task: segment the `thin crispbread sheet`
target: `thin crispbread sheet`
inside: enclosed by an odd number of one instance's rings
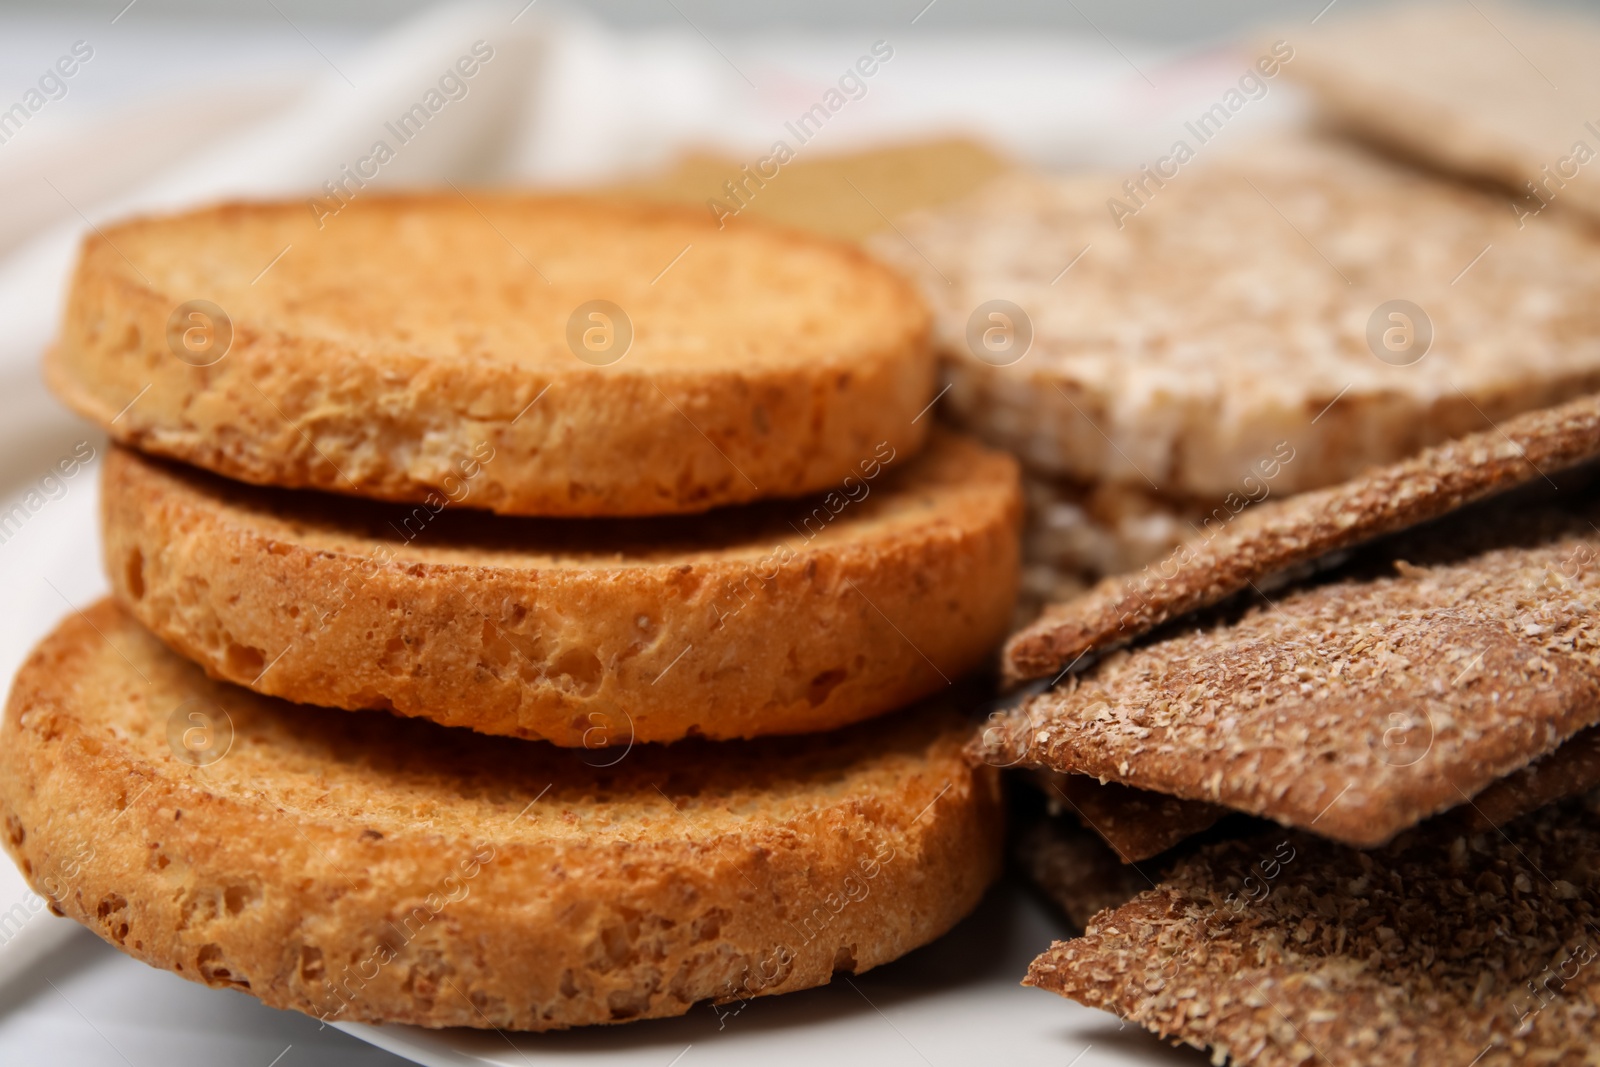
[[[1047,608],[1038,620],[1012,636],[1004,652],[1005,673],[1011,681],[1049,676],[1089,652],[1121,645],[1165,622],[1331,553],[1439,516],[1472,501],[1551,474],[1600,455],[1600,396],[1590,395],[1559,406],[1527,413],[1485,430],[1423,451],[1411,459],[1373,470],[1339,485],[1249,507],[1225,523],[1205,523],[1199,533],[1165,558],[1136,573],[1104,579],[1082,597]]]
[[[1138,866],[1122,862],[1100,837],[1059,817],[1037,821],[1020,835],[1013,850],[1018,864],[1035,887],[1057,906],[1079,930],[1086,928],[1095,915],[1106,909],[1117,907],[1157,884],[1157,875]]]
[[[1299,1065],[1448,1064],[1499,1067],[1526,1064],[1589,1065],[1600,1040],[1600,833],[1594,796],[1542,809],[1498,831],[1469,834],[1442,823],[1375,854],[1352,850],[1307,834],[1278,832],[1212,845],[1177,863],[1157,887],[1091,922],[1084,937],[1056,943],[1033,963],[1025,982],[1118,1015],[1173,1041],[1211,1049],[1214,1059],[1264,1067]]]
[[[1225,808],[1109,782],[1102,783],[1090,777],[1041,769],[1033,772],[1034,783],[1045,795],[1052,814],[1069,812],[1088,830],[1099,836],[1125,865],[1157,856],[1190,837],[1207,829],[1229,813]]]
[[[1600,789],[1600,728],[1591,727],[1570,739],[1553,753],[1494,783],[1455,811],[1467,828],[1476,831],[1502,826],[1549,803]]]
[[[1340,127],[1446,169],[1510,186],[1514,213],[1528,225],[1550,207],[1553,216],[1574,208],[1600,219],[1600,174],[1594,164],[1600,139],[1600,21],[1539,5],[1510,6],[1478,0],[1471,3],[1403,5],[1342,16],[1335,10],[1312,33],[1296,35],[1296,58],[1283,66],[1284,74],[1309,88],[1319,109]]]
[[[1218,823],[1229,810],[1203,801],[1187,800],[1078,775],[1046,770],[1033,770],[1030,777],[1047,798],[1049,812],[1055,816],[1070,812],[1088,833],[1093,834],[1124,866],[1152,859]],[[1501,826],[1552,802],[1600,789],[1600,727],[1589,727],[1562,744],[1557,750],[1498,780],[1438,818],[1451,820],[1473,832]],[[1092,850],[1085,846],[1048,845],[1053,854],[1084,857]],[[1032,834],[1027,839],[1029,846],[1047,847],[1046,835]],[[1064,897],[1078,893],[1077,883],[1058,892],[1046,887],[1053,896]],[[1125,878],[1114,884],[1129,884]]]
[[[1037,786],[1053,791],[1061,784],[1077,798],[1070,803],[1076,821],[1051,807],[1051,818],[1037,820],[1020,835],[1013,849],[1016,862],[1033,883],[1081,930],[1101,911],[1122,905],[1155,885],[1186,850],[1172,851],[1177,845],[1210,828],[1226,811],[1211,805],[1152,794],[1111,783],[1101,785],[1086,777],[1041,771],[1032,773]],[[1571,739],[1557,751],[1491,785],[1479,795],[1418,828],[1417,834],[1477,833],[1496,829],[1549,804],[1600,789],[1600,728],[1591,727]],[[1099,820],[1090,825],[1089,812],[1094,812]]]
[[[1271,601],[1112,655],[1010,711],[984,735],[982,745],[1004,747],[1006,762],[1090,775],[1143,789],[1220,805],[1364,847],[1379,845],[1425,818],[1456,806],[1600,720],[1600,623],[1592,608],[1600,597],[1600,531],[1593,523],[1596,501],[1527,491],[1374,547],[1324,583],[1300,586]]]

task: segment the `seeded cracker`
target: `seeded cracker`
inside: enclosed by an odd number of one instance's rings
[[[1033,772],[1035,784],[1044,792],[1051,815],[1068,814],[1109,845],[1123,863],[1130,864],[1159,855],[1184,840],[1212,826],[1228,813],[1224,808],[1138,789],[1112,782],[1101,783],[1084,775],[1041,770]]]
[[[1120,906],[1156,884],[1157,878],[1137,866],[1122,862],[1099,837],[1060,818],[1041,819],[1022,833],[1015,847],[1016,859],[1031,882],[1081,931],[1099,911]]]

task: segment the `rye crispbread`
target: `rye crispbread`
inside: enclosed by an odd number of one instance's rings
[[[1600,728],[1591,727],[1571,738],[1550,754],[1497,781],[1446,816],[1459,818],[1469,830],[1479,831],[1501,826],[1550,803],[1600,789]]]
[[[1178,500],[1135,487],[1113,483],[1083,485],[1024,469],[1023,484],[1025,502],[1023,596],[1029,612],[1024,622],[1034,622],[1042,606],[1078,598],[1103,577],[1137,570],[1164,557],[1184,541],[1207,516],[1208,505],[1202,501]]]
[[[1126,865],[1152,860],[1213,827],[1230,813],[1227,809],[1200,801],[1186,800],[1074,774],[1035,769],[1027,774],[1044,797],[1052,831],[1029,830],[1017,852],[1043,890],[1059,903],[1085,895],[1100,909],[1109,896],[1132,883],[1129,878],[1108,876],[1098,852]],[[1590,727],[1566,741],[1558,749],[1501,779],[1437,817],[1474,832],[1495,828],[1554,802],[1600,789],[1600,727]],[[1075,905],[1067,909],[1081,927],[1085,918]],[[1079,840],[1083,832],[1097,839],[1098,849]],[[1081,834],[1062,820],[1064,816],[1082,830]],[[1046,853],[1035,859],[1029,853],[1036,848]],[[1076,863],[1085,867],[1080,874],[1069,869]]]
[[[1298,36],[1296,60],[1283,66],[1284,73],[1309,88],[1321,112],[1339,127],[1440,167],[1505,184],[1512,193],[1513,213],[1529,223],[1550,207],[1563,216],[1570,207],[1600,219],[1600,176],[1594,163],[1600,152],[1600,26],[1593,18],[1532,4],[1512,6],[1476,0],[1469,4],[1408,4],[1341,18],[1335,11],[1311,34]]]
[[[1273,819],[1358,846],[1379,845],[1430,815],[1455,806],[1600,720],[1600,627],[1590,606],[1600,590],[1600,539],[1592,499],[1525,493],[1451,517],[1448,531],[1437,526],[1396,538],[1355,559],[1332,579],[1291,589],[1273,601],[1218,616],[1111,656],[1009,712],[981,740],[1003,762],[1073,771]]]
[[[801,989],[886,962],[941,934],[974,906],[998,869],[1001,838],[997,773],[963,758],[969,724],[951,707],[926,706],[865,726],[793,740],[637,746],[619,759],[368,714],[330,715],[213,681],[164,646],[109,600],[67,620],[33,652],[15,680],[0,736],[0,806],[7,848],[33,886],[56,908],[135,957],[195,981],[247,991],[267,1003],[333,1019],[536,1030],[683,1014],[707,998],[725,1001]]]
[[[1020,834],[1014,849],[1017,864],[1037,889],[1056,905],[1079,930],[1084,929],[1099,912],[1120,906],[1158,883],[1159,874],[1121,860],[1102,838],[1061,818],[1040,819]]]
[[[1366,472],[1344,484],[1231,510],[1223,507],[1195,535],[1162,560],[1137,573],[1104,579],[1084,596],[1052,606],[1008,641],[1003,665],[1011,680],[1051,675],[1085,653],[1122,644],[1166,622],[1325,555],[1447,513],[1467,503],[1546,476],[1600,455],[1600,396],[1586,396],[1556,407],[1525,413],[1491,428],[1427,449],[1413,458]]]
[[[1049,178],[1021,172],[1002,177],[959,206],[910,217],[900,225],[911,245],[889,235],[872,247],[918,278],[936,316],[935,335],[953,386],[942,402],[979,434],[1018,453],[1028,465],[1086,483],[1114,482],[1219,502],[1265,481],[1275,495],[1324,486],[1501,419],[1600,387],[1600,236],[1580,227],[1518,227],[1502,196],[1439,180],[1341,142],[1289,134],[1206,147],[1118,227],[1107,207],[1110,197],[1128,201],[1121,174]],[[1432,347],[1408,366],[1380,359],[1368,345],[1368,328],[1381,307],[1397,299],[1419,304],[1432,325]],[[1010,365],[994,366],[967,347],[975,311],[996,298],[1018,305],[1032,325],[1030,350]],[[1259,467],[1277,458],[1274,476],[1263,480]],[[980,315],[975,329],[1001,328]]]
[[[1085,937],[1056,943],[1031,966],[1026,983],[1114,1013],[1169,1040],[1212,1050],[1214,1061],[1280,1067],[1293,1065],[1452,1064],[1497,1067],[1534,1063],[1579,1066],[1592,1063],[1600,1029],[1595,1004],[1600,998],[1600,829],[1600,804],[1593,797],[1543,809],[1498,831],[1469,834],[1442,824],[1375,853],[1359,852],[1307,834],[1275,832],[1207,847],[1173,867],[1159,885],[1089,924]]]
[[[1102,783],[1085,775],[1038,769],[1031,773],[1036,785],[1045,796],[1047,809],[1053,816],[1068,814],[1110,847],[1122,863],[1130,864],[1156,857],[1183,841],[1213,826],[1229,813],[1227,809],[1199,801],[1187,800],[1110,781]]]
[[[116,448],[103,466],[103,527],[106,564],[116,595],[141,622],[215,676],[297,702],[345,708],[382,708],[476,730],[594,748],[699,736],[717,739],[827,730],[901,707],[946,686],[990,656],[1009,628],[1017,584],[1020,496],[1014,459],[943,431],[915,458],[881,450],[844,488],[819,499],[764,502],[713,515],[574,523],[403,507],[302,492],[251,487]]]
[[[121,442],[251,482],[414,502],[446,498],[502,513],[569,516],[668,514],[822,490],[838,484],[883,439],[907,456],[921,445],[930,421],[916,418],[934,396],[927,312],[908,284],[852,246],[737,218],[720,230],[705,210],[570,198],[448,192],[433,195],[362,195],[331,217],[318,218],[303,202],[236,204],[109,226],[86,239],[46,374],[58,395]],[[219,314],[187,307],[194,300],[210,301],[232,325],[229,348]],[[620,306],[632,332],[614,312],[590,308],[599,299]]]

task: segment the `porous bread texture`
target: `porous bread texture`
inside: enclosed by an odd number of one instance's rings
[[[1038,469],[1089,483],[1112,482],[1220,503],[1287,446],[1294,459],[1279,463],[1271,491],[1284,494],[1327,485],[1500,419],[1600,387],[1600,235],[1584,227],[1519,225],[1502,196],[1450,183],[1335,141],[1285,132],[1225,149],[1208,146],[1118,227],[1107,206],[1129,174],[1048,177],[1022,172],[1003,176],[962,204],[909,217],[899,225],[909,241],[887,236],[872,248],[917,278],[935,313],[935,337],[952,387],[943,400],[958,420]],[[1367,341],[1370,321],[1381,306],[1398,298],[1419,305],[1432,323],[1433,345],[1417,362],[1401,367],[1376,358]],[[969,324],[982,305],[997,298],[1018,305],[1032,325],[1031,347],[1019,360],[994,367],[968,347]]]
[[[909,285],[850,245],[739,219],[720,230],[703,210],[586,199],[450,192],[433,195],[363,195],[320,225],[303,202],[233,204],[113,225],[86,238],[72,282],[59,340],[47,358],[47,377],[58,395],[121,442],[245,481],[412,502],[446,498],[502,513],[565,516],[668,514],[826,489],[840,482],[884,439],[905,456],[921,446],[930,421],[916,418],[934,395],[927,312]],[[232,344],[216,362],[196,367],[173,352],[191,323],[175,312],[191,300],[211,301],[231,320]],[[621,345],[622,325],[613,320],[610,342],[578,309],[596,299],[619,305],[631,323],[632,345],[608,366],[578,358],[568,336],[594,327],[595,346]]]
[[[930,706],[849,730],[783,741],[638,746],[608,768],[596,755],[374,715],[327,715],[213,681],[162,645],[109,600],[68,619],[33,652],[16,679],[0,735],[0,807],[7,848],[30,883],[59,910],[138,959],[208,985],[245,990],[270,1005],[340,1020],[539,1030],[684,1014],[703,1000],[729,1001],[801,989],[889,961],[943,933],[975,905],[998,869],[1001,832],[997,772],[967,763],[960,751],[970,729],[958,711]],[[212,720],[210,748],[187,743],[198,711]],[[224,754],[201,767],[176,757],[197,750]]]
[[[1026,621],[1032,623],[1043,605],[1067,601],[1083,594],[1093,583],[1109,575],[1133,571],[1163,558],[1189,537],[1216,504],[1180,499],[1117,483],[1080,484],[1026,470],[1023,474],[1025,509],[1023,544],[1023,594],[1025,605],[1032,609]]]
[[[1008,639],[1003,662],[1010,680],[1049,676],[1087,652],[1128,642],[1168,621],[1335,552],[1445,514],[1471,502],[1550,475],[1600,455],[1600,396],[1588,395],[1552,408],[1528,412],[1504,423],[1428,449],[1414,457],[1366,472],[1340,485],[1241,508],[1237,514],[1224,510],[1159,562],[1138,572],[1104,579],[1083,596],[1047,607],[1040,617]]]
[[[1600,51],[1600,25],[1594,18],[1538,5],[1479,3],[1469,5],[1411,4],[1343,19],[1336,13],[1298,46],[1294,61],[1283,66],[1285,74],[1309,88],[1320,112],[1339,127],[1441,168],[1506,184],[1512,194],[1513,211],[1530,225],[1549,208],[1554,214],[1539,224],[1566,225],[1579,221],[1565,217],[1572,209],[1600,219],[1600,176],[1593,165],[1600,142],[1600,76],[1593,57]]]
[[[1537,501],[1525,493],[1458,516],[1448,526],[1400,536],[1321,584],[1298,586],[1273,599],[1116,653],[1004,715],[981,739],[1008,761],[1089,775],[1255,814],[1362,847],[1381,845],[1403,829],[1463,801],[1600,720],[1600,636],[1592,606],[1600,590],[1594,506],[1589,499]]]
[[[518,519],[447,510],[439,514],[301,492],[250,487],[114,448],[105,462],[102,504],[105,558],[115,594],[139,620],[214,676],[295,701],[349,709],[382,708],[455,726],[592,748],[702,736],[723,739],[830,729],[899,708],[940,689],[990,657],[1010,626],[1018,579],[1020,496],[1015,460],[963,438],[941,433],[915,458],[880,450],[837,490],[819,499],[763,503],[713,515],[616,522]]]
[[[1207,847],[1175,867],[1156,888],[1091,921],[1083,938],[1057,942],[1034,962],[1024,982],[1108,1011],[1172,1041],[1212,1050],[1212,1061],[1260,1065],[1472,1064],[1487,1067],[1533,1064],[1584,1067],[1594,1062],[1600,997],[1600,834],[1594,797],[1543,809],[1499,831],[1468,834],[1444,825],[1405,838],[1379,853],[1358,852],[1303,833],[1273,832]]]

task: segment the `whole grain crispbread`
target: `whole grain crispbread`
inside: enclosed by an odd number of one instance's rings
[[[1571,738],[1552,753],[1497,781],[1446,816],[1456,816],[1469,829],[1475,831],[1501,826],[1550,803],[1600,789],[1600,728],[1591,727]]]
[[[536,1030],[680,1015],[705,1000],[732,1001],[801,989],[889,961],[943,933],[976,904],[1000,866],[1000,797],[996,771],[969,763],[962,750],[971,726],[957,707],[929,705],[855,728],[795,739],[638,745],[623,753],[588,753],[374,714],[327,714],[214,681],[168,649],[110,600],[70,617],[32,653],[15,680],[0,732],[0,816],[5,846],[33,887],[56,908],[136,958],[208,985],[244,990],[268,1003],[330,1020]]]
[[[503,513],[573,517],[666,515],[832,488],[883,440],[907,456],[922,445],[931,420],[917,418],[935,394],[928,313],[910,285],[852,245],[740,218],[721,226],[705,209],[580,197],[450,191],[415,195],[362,194],[328,214],[332,201],[235,203],[97,228],[85,240],[46,375],[57,395],[120,442],[249,482],[418,503],[446,500]]]
[[[1085,775],[1037,769],[1030,775],[1045,796],[1048,809],[1053,816],[1069,812],[1087,830],[1099,836],[1123,863],[1130,864],[1155,857],[1194,835],[1208,829],[1228,814],[1227,808],[1131,787],[1117,782],[1100,782]]]
[[[726,739],[830,729],[902,707],[941,689],[991,656],[1010,625],[1017,582],[1020,500],[1015,460],[968,439],[942,431],[915,457],[882,448],[834,493],[800,500],[762,502],[712,515],[581,522],[486,515],[469,509],[406,507],[315,493],[250,486],[115,447],[106,458],[102,491],[104,553],[114,593],[142,623],[216,677],[297,702],[350,709],[381,708],[475,730],[594,748],[702,737]]]
[[[1123,865],[1151,860],[1217,824],[1229,811],[1201,800],[1185,800],[1112,782],[1098,782],[1089,776],[1037,769],[1026,775],[1042,790],[1056,833],[1030,833],[1019,852],[1026,860],[1028,848],[1050,848],[1053,859],[1039,859],[1058,878],[1069,878],[1059,885],[1041,885],[1059,903],[1085,892],[1104,902],[1104,889],[1093,889],[1096,866],[1090,847],[1073,840],[1065,845],[1051,845],[1050,841],[1078,836],[1062,826],[1061,816],[1070,812],[1084,831],[1098,838]],[[1490,830],[1555,802],[1600,788],[1600,726],[1589,726],[1553,752],[1508,775],[1440,816],[1472,830]],[[1080,857],[1090,869],[1080,878],[1070,878],[1064,856]],[[1126,880],[1114,880],[1115,885],[1126,885]]]
[[[1183,499],[1283,495],[1329,485],[1513,415],[1600,388],[1600,233],[1584,227],[1519,225],[1503,194],[1448,181],[1338,139],[1285,132],[1204,147],[1173,176],[1158,181],[1134,170],[1058,177],[1019,172],[1003,176],[964,202],[909,217],[872,247],[917,278],[935,313],[935,340],[952,386],[943,401],[960,422],[1042,471],[1090,484],[1115,482]],[[1397,301],[1409,302],[1409,333],[1390,335]]]
[[[1158,883],[1159,873],[1120,860],[1103,839],[1061,817],[1037,820],[1018,836],[1014,849],[1015,860],[1032,884],[1065,914],[1077,929],[1083,930],[1099,912],[1120,906]]]
[[[1600,26],[1591,14],[1526,3],[1512,5],[1476,0],[1469,4],[1424,3],[1368,8],[1343,18],[1338,10],[1319,22],[1315,33],[1298,36],[1296,58],[1282,67],[1284,74],[1310,88],[1316,105],[1336,126],[1447,170],[1502,183],[1510,189],[1512,212],[1526,225],[1563,223],[1553,218],[1574,209],[1600,219],[1600,177],[1593,164],[1600,145]]]
[[[1248,507],[1211,523],[1164,559],[1138,573],[1106,578],[1083,596],[1051,607],[1007,642],[1004,670],[1012,680],[1049,676],[1091,650],[1103,650],[1127,642],[1175,618],[1333,552],[1436,517],[1472,501],[1547,476],[1600,455],[1600,396],[1590,395],[1555,407],[1527,413],[1485,430],[1428,449],[1411,459],[1369,471],[1340,485]]]
[[[1275,832],[1206,847],[1176,864],[1156,888],[1093,920],[1082,938],[1057,942],[1034,962],[1024,983],[1110,1011],[1164,1038],[1211,1050],[1214,1060],[1270,1067],[1363,1067],[1371,1063],[1507,1066],[1536,1063],[1578,1067],[1592,1063],[1600,1029],[1595,1003],[1600,1002],[1600,803],[1592,797],[1544,808],[1503,829],[1472,834],[1445,823],[1374,853],[1356,851],[1301,832]]]
[[[1233,615],[1227,612],[1109,657],[1007,713],[982,742],[1027,765],[1085,774],[1273,819],[1361,847],[1382,844],[1402,830],[1464,801],[1600,720],[1600,620],[1591,608],[1600,592],[1600,537],[1592,499],[1554,495],[1539,505],[1526,493],[1452,518],[1450,526],[1400,537],[1354,559],[1344,571]]]

